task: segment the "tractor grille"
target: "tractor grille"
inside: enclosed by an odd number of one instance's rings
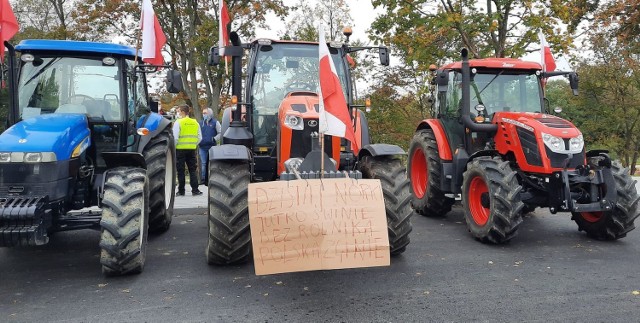
[[[298,157],[303,158],[311,151],[312,147],[312,143],[311,134],[315,132],[315,133],[319,133],[318,128],[318,119],[304,119],[304,130],[292,130],[292,140],[291,145],[290,158]],[[325,136],[324,139],[325,148],[324,150],[328,156],[332,157],[332,136]]]
[[[543,166],[539,148],[537,141],[533,132],[517,126],[517,133],[520,140],[520,144],[523,150],[526,160],[529,165],[538,166]]]
[[[551,151],[548,147],[545,147],[547,156],[550,160],[551,166],[555,168],[562,168],[564,161],[568,158],[568,154],[555,153]],[[578,154],[574,154],[569,163],[567,167],[570,168],[574,168],[580,165],[584,165],[585,161],[585,155],[584,151]]]
[[[562,119],[556,118],[537,118],[539,119],[535,119],[544,125],[551,128],[572,128],[573,126],[567,121]]]

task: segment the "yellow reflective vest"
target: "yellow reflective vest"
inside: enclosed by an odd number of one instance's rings
[[[176,146],[176,149],[189,149],[194,150],[197,148],[198,140],[199,125],[197,121],[193,119],[188,117],[184,117],[175,121],[178,123],[180,131]]]

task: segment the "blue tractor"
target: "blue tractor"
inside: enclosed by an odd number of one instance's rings
[[[0,247],[45,245],[54,231],[93,229],[101,231],[100,245],[102,270],[105,275],[119,275],[142,272],[144,266],[148,233],[159,233],[168,230],[172,217],[175,192],[175,144],[169,120],[152,111],[152,102],[148,98],[146,74],[158,68],[137,62],[135,49],[122,45],[90,42],[50,40],[24,40],[14,48],[5,41],[10,54],[7,79],[10,87],[8,129],[0,135]],[[179,72],[170,69],[167,74],[167,90],[174,93],[182,89]]]

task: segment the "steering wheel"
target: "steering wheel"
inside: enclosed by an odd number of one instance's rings
[[[82,104],[86,101],[89,100],[94,101],[95,99],[87,95],[81,94],[75,94],[77,95],[73,95],[68,98],[67,103],[72,104]]]
[[[288,92],[292,92],[298,90],[315,91],[315,86],[312,85],[312,84],[300,81],[294,81],[286,86],[286,91]]]

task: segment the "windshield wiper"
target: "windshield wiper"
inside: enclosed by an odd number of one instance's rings
[[[26,85],[28,84],[40,75],[45,71],[46,71],[48,67],[49,67],[53,64],[62,59],[61,57],[53,59],[51,61],[46,64],[39,70],[30,78],[23,84]]]

